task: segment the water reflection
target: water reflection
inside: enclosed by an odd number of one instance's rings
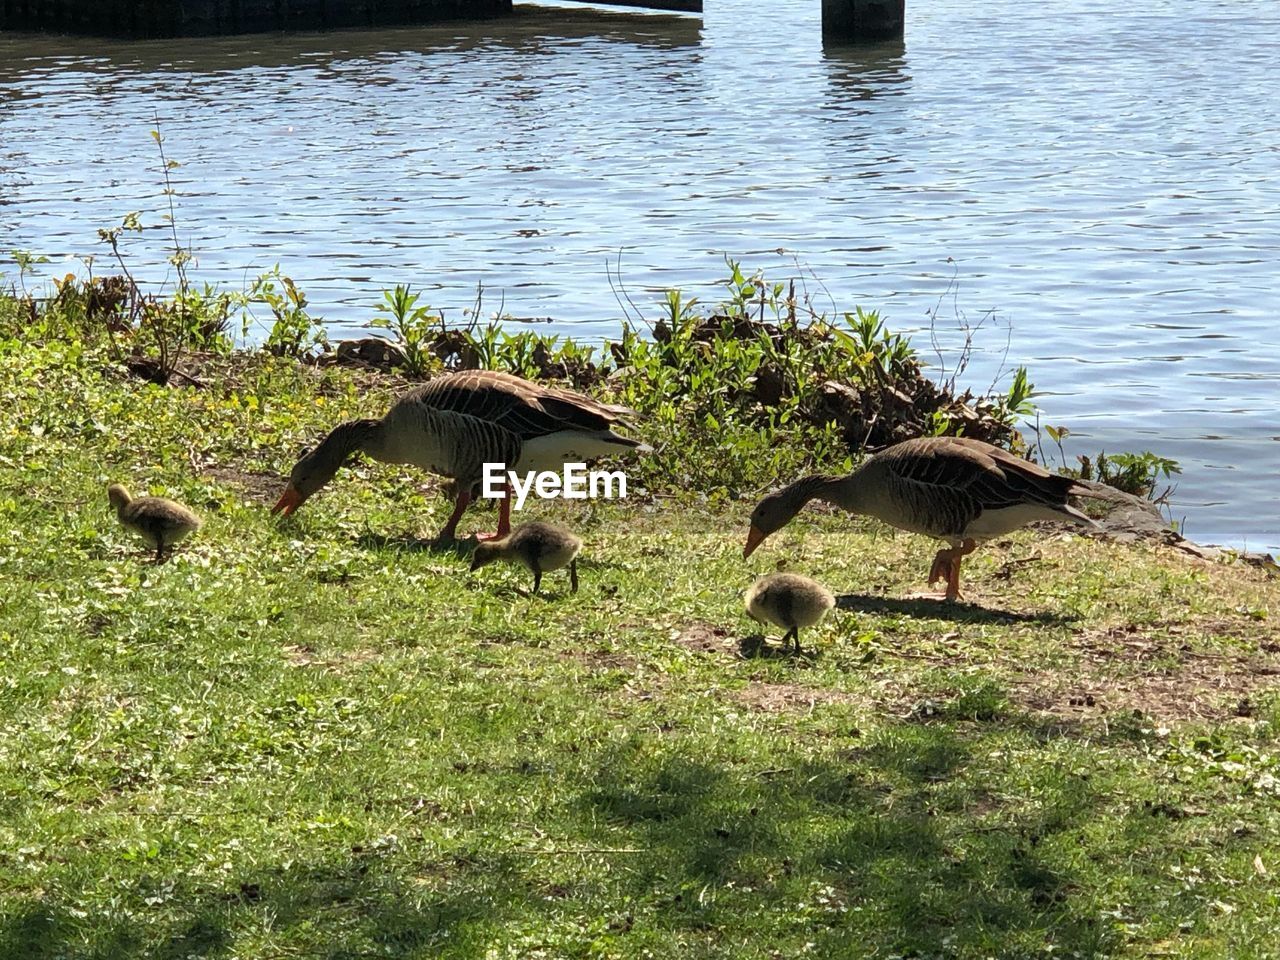
[[[903,95],[909,92],[910,75],[907,69],[906,48],[903,41],[887,41],[882,43],[859,45],[828,45],[824,47],[822,61],[828,83],[827,107],[836,112],[867,112],[860,104],[879,98]]]
[[[378,83],[379,74],[367,72],[371,64],[393,65],[406,54],[460,54],[499,51],[507,54],[536,55],[565,42],[601,42],[631,45],[639,49],[667,50],[696,46],[702,37],[700,18],[659,14],[642,15],[517,5],[512,16],[499,20],[467,21],[394,28],[133,41],[0,31],[0,98],[39,97],[43,92],[23,82],[68,69],[104,76],[109,82],[98,90],[104,93],[130,73],[147,74],[164,73],[213,74],[254,68],[313,67],[322,78],[345,79],[358,75],[362,82]]]

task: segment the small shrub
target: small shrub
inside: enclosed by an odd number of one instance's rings
[[[278,263],[272,270],[259,276],[245,296],[246,307],[254,303],[261,303],[269,309],[274,318],[262,347],[274,355],[299,358],[309,356],[318,348],[323,348],[328,342],[323,326],[307,312],[307,298],[290,277],[282,274]],[[243,323],[243,336],[248,336],[251,318],[246,308]]]
[[[731,259],[723,302],[707,310],[675,289],[667,292],[656,323],[627,319],[617,340],[606,341],[600,358],[593,347],[531,330],[510,331],[510,319],[495,318],[486,324],[452,329],[404,285],[385,292],[374,326],[389,330],[405,356],[407,372],[421,376],[439,369],[496,369],[532,379],[562,381],[579,390],[604,390],[642,415],[640,431],[657,449],[632,467],[632,474],[647,487],[696,489],[711,496],[733,496],[782,481],[805,469],[848,470],[859,453],[920,435],[967,435],[1011,446],[1021,442],[1013,421],[1028,410],[1032,387],[1022,369],[1007,394],[991,397],[958,396],[928,379],[908,339],[890,331],[878,313],[859,308],[834,320],[801,308],[793,284],[769,282],[759,272],[749,276]]]
[[[397,285],[393,290],[383,291],[383,302],[374,308],[384,315],[370,321],[370,326],[391,330],[404,355],[407,372],[416,376],[425,376],[440,366],[430,347],[438,334],[444,330],[442,316],[433,313],[428,305],[417,305],[421,294],[413,293],[408,285]]]
[[[1079,470],[1073,472],[1083,479],[1101,482],[1136,496],[1160,500],[1167,499],[1172,492],[1171,486],[1157,495],[1156,490],[1161,478],[1170,479],[1182,470],[1177,461],[1159,456],[1151,451],[1108,453],[1100,452],[1094,460],[1087,456],[1078,456]]]

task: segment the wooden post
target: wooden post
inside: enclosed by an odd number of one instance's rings
[[[824,42],[860,42],[902,39],[904,34],[905,0],[822,0],[822,29]]]

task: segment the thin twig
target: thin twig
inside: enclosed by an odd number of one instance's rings
[[[642,311],[633,301],[622,282],[621,277],[621,259],[623,247],[618,249],[617,264],[614,270],[614,276],[610,276],[608,270],[608,263],[606,259],[606,275],[615,298],[624,314],[624,318],[630,323],[630,314],[628,307],[633,310],[639,319],[652,333],[654,328],[644,316]],[[615,275],[617,279],[616,288],[614,279]],[[622,303],[625,297],[626,304]]]

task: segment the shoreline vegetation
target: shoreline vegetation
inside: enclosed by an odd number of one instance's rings
[[[169,297],[143,291],[130,274],[116,244],[122,231],[142,229],[132,214],[119,229],[100,231],[116,253],[119,275],[55,278],[51,295],[37,296],[27,290],[26,278],[44,258],[14,251],[21,289],[0,290],[0,332],[30,341],[78,342],[89,354],[149,382],[200,387],[207,365],[227,373],[252,364],[257,352],[321,368],[339,366],[388,375],[388,383],[404,386],[447,371],[494,369],[587,392],[602,390],[671,433],[673,458],[648,458],[659,475],[680,464],[706,488],[735,497],[743,489],[776,480],[783,465],[777,447],[789,440],[802,457],[792,468],[848,469],[861,454],[918,436],[965,436],[996,444],[1061,471],[1161,503],[1179,465],[1150,451],[1080,456],[1072,467],[1063,448],[1068,428],[1040,425],[1026,368],[1002,371],[982,395],[960,387],[980,327],[965,327],[966,340],[936,381],[910,340],[889,330],[877,312],[860,308],[832,317],[816,312],[807,294],[797,295],[795,280],[772,282],[759,273],[748,275],[730,259],[723,301],[709,308],[675,290],[668,291],[657,320],[649,321],[629,299],[619,336],[590,344],[525,328],[498,313],[481,322],[483,289],[461,323],[449,323],[406,285],[387,290],[368,324],[370,336],[330,342],[322,319],[310,315],[306,294],[277,267],[237,293],[191,283],[184,272],[191,254],[178,248],[176,291]],[[718,453],[771,451],[767,462],[743,456],[739,465],[688,462],[686,439]],[[1018,428],[1034,414],[1035,437],[1029,444]],[[1008,388],[996,389],[1007,373]]]
[[[451,322],[404,284],[385,291],[368,324],[370,335],[330,342],[323,319],[311,315],[305,293],[277,266],[237,292],[193,283],[186,274],[193,255],[173,237],[174,294],[146,293],[133,279],[120,246],[122,236],[144,230],[134,213],[116,228],[99,231],[120,270],[116,275],[90,275],[56,278],[47,297],[27,290],[27,279],[45,259],[14,250],[18,281],[0,299],[0,331],[35,340],[68,339],[81,343],[91,354],[148,382],[202,387],[201,371],[210,366],[224,377],[253,364],[257,352],[319,368],[342,367],[384,378],[383,389],[403,388],[442,372],[489,368],[608,396],[637,410],[664,440],[634,468],[644,490],[665,496],[691,492],[715,502],[756,494],[805,470],[847,471],[865,454],[912,437],[957,435],[991,442],[1061,473],[1129,494],[1094,514],[1108,534],[1123,539],[1158,539],[1204,557],[1232,556],[1256,564],[1273,564],[1270,555],[1195,543],[1183,537],[1162,507],[1176,484],[1179,464],[1152,451],[1101,452],[1069,458],[1063,445],[1071,432],[1066,426],[1041,425],[1033,384],[1024,366],[1000,371],[983,394],[959,386],[983,326],[960,319],[964,343],[948,358],[931,336],[939,362],[937,377],[908,339],[889,330],[877,312],[860,308],[833,317],[816,311],[807,292],[797,293],[796,280],[771,281],[729,259],[724,298],[712,306],[670,290],[652,322],[623,291],[625,317],[618,337],[586,344],[567,336],[545,334],[496,313],[483,320],[483,287],[461,322]]]
[[[0,957],[67,958],[174,957],[615,958],[1272,956],[1280,892],[1280,638],[1273,571],[1226,554],[1207,560],[1155,538],[1110,542],[1052,529],[1025,530],[990,544],[965,567],[969,604],[909,599],[936,544],[862,520],[811,508],[744,563],[747,506],[761,489],[810,469],[841,470],[859,448],[916,431],[954,429],[1017,446],[1032,389],[1024,372],[1004,394],[977,397],[929,382],[910,345],[866,311],[832,322],[807,315],[790,289],[733,270],[725,303],[704,310],[672,293],[651,329],[638,320],[604,350],[485,324],[447,327],[404,287],[388,292],[381,314],[395,343],[324,347],[302,292],[278,272],[258,282],[247,301],[189,284],[168,298],[142,294],[127,276],[63,280],[44,298],[25,293],[25,268],[0,308]],[[517,566],[470,572],[469,543],[442,552],[420,539],[449,513],[437,483],[415,469],[359,461],[295,518],[273,521],[268,512],[297,453],[342,419],[379,414],[420,376],[471,363],[568,384],[640,409],[653,454],[629,462],[630,500],[537,504],[522,516],[565,524],[583,540],[577,594],[550,577],[537,597]],[[742,595],[755,575],[780,568],[817,577],[836,592],[836,609],[805,635],[806,656],[789,656],[743,614]],[[110,513],[108,483],[184,501],[206,522],[163,566],[149,562]],[[244,308],[271,317],[259,348],[236,350],[229,332]],[[1134,455],[1134,501],[1158,497],[1159,457]]]

